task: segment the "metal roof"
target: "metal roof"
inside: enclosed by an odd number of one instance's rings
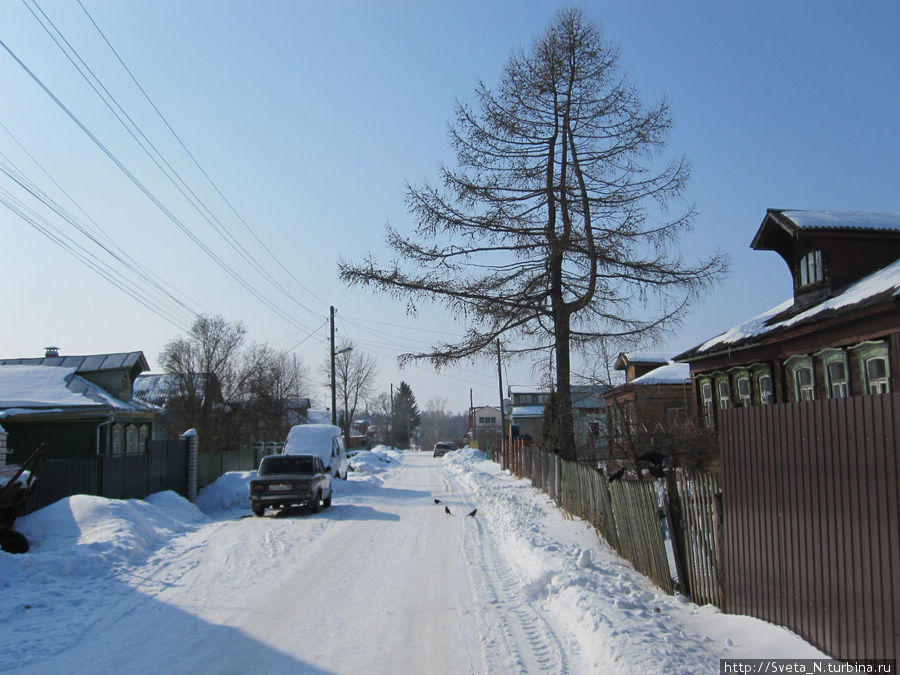
[[[0,359],[0,366],[11,365],[29,365],[56,366],[74,368],[78,373],[120,369],[126,369],[130,370],[136,366],[141,366],[141,371],[150,369],[142,351],[133,352],[91,355],[26,358]]]

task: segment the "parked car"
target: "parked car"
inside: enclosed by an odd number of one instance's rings
[[[267,507],[288,507],[296,505],[308,507],[312,512],[317,512],[323,507],[330,507],[332,500],[332,479],[319,456],[310,454],[303,455],[270,455],[262,458],[255,479],[250,480],[250,499],[253,512],[256,516],[263,516]]]
[[[338,426],[323,424],[307,424],[293,426],[289,431],[283,451],[284,455],[305,454],[311,454],[318,455],[322,460],[326,469],[333,477],[346,479],[348,470],[348,464],[342,432]]]
[[[434,445],[433,452],[433,457],[441,457],[448,452],[455,451],[458,447],[452,442],[439,442]]]

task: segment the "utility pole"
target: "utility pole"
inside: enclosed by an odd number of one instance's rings
[[[334,321],[335,309],[332,305],[330,308],[330,359],[331,381],[331,399],[332,421],[332,425],[337,425],[336,406],[335,366],[335,347],[334,342],[335,332]]]
[[[503,403],[504,399],[503,395],[501,358],[500,343],[499,338],[496,342],[497,359],[498,367],[498,383],[500,398],[501,426],[501,453],[502,453],[506,444],[506,427],[504,407]]]

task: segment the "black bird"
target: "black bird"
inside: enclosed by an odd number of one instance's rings
[[[446,505],[445,507],[445,513],[448,515],[452,515],[450,510]]]
[[[622,478],[625,472],[625,468],[624,467],[610,474],[608,481],[610,483],[618,480]]]
[[[440,504],[443,502],[440,499],[434,498],[434,503],[436,504]]]
[[[648,468],[648,472],[655,478],[665,478],[665,472],[662,466],[657,465],[653,465]]]
[[[474,509],[466,515],[473,517],[476,515],[477,509],[478,508]]]

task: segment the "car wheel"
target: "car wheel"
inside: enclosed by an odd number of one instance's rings
[[[321,509],[321,492],[319,492],[313,500],[310,505],[310,511],[313,513],[318,513]]]
[[[323,500],[322,504],[323,508],[327,508],[331,506],[332,502],[332,500],[333,492],[330,492],[327,498]]]
[[[254,505],[253,510],[254,515],[258,517],[262,517],[263,516],[265,511],[265,507],[263,506],[255,506]]]
[[[8,530],[5,532],[0,532],[0,549],[8,553],[15,554],[25,554],[29,549],[29,543],[26,537],[18,531]]]

